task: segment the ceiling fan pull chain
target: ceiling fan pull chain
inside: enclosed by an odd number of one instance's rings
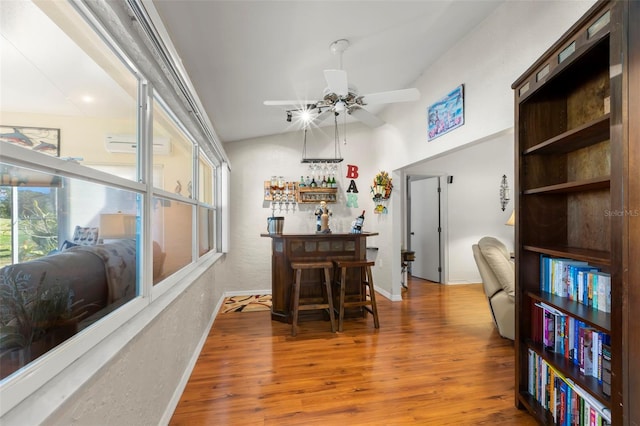
[[[348,144],[347,143],[347,118],[345,114],[343,123],[344,129],[343,133],[344,141],[344,145]]]
[[[304,127],[303,140],[302,159],[303,160],[307,159],[306,154],[307,136],[307,126]]]

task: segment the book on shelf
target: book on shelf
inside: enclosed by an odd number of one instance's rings
[[[602,386],[603,394],[610,397],[611,395],[611,347],[606,344],[602,344]]]
[[[611,313],[611,278],[609,274],[586,262],[562,258],[556,258],[545,255],[540,255],[540,291],[571,300],[607,313]]]
[[[609,408],[600,402],[592,395],[569,378],[565,376],[550,364],[534,350],[528,349],[528,383],[527,388],[529,393],[540,405],[544,410],[548,411],[557,425],[611,425],[611,412]]]
[[[537,302],[532,305],[532,329],[531,338],[534,343],[542,345],[545,350],[561,355],[573,364],[577,366],[583,375],[590,376],[602,381],[603,373],[603,346],[611,343],[609,335],[586,324],[585,322],[566,314],[543,302]]]

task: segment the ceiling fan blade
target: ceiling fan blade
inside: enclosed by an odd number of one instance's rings
[[[340,97],[345,97],[348,93],[348,86],[347,75],[346,71],[342,70],[324,70],[324,75],[330,92],[334,93]]]
[[[391,103],[400,102],[415,101],[420,98],[420,93],[418,89],[414,88],[406,89],[374,93],[363,95],[362,98],[364,104],[372,104]]]
[[[375,115],[371,113],[365,109],[358,107],[354,107],[349,110],[349,114],[354,117],[368,126],[373,128],[378,127],[386,123],[381,119]]]
[[[314,105],[319,101],[311,100],[266,100],[262,103],[267,106],[295,106]]]
[[[334,113],[333,112],[331,109],[328,109],[320,113],[313,119],[313,123],[317,125],[328,118],[330,116]]]

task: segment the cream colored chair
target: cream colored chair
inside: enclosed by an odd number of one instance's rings
[[[514,340],[515,334],[515,273],[514,264],[510,259],[510,255],[503,243],[492,237],[483,237],[478,243],[472,246],[473,254],[483,282],[484,291],[487,297],[494,321],[499,333],[502,337]]]

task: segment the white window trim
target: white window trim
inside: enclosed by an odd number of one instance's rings
[[[0,417],[9,424],[22,423],[38,424],[43,422],[68,398],[77,391],[194,282],[219,259],[228,251],[229,228],[229,170],[228,159],[206,114],[197,113],[197,117],[209,139],[203,154],[214,164],[219,164],[214,198],[216,214],[216,240],[221,242],[216,249],[198,258],[195,254],[191,263],[156,286],[151,283],[152,259],[151,242],[149,238],[149,212],[153,194],[165,196],[162,191],[153,190],[151,185],[135,182],[96,170],[89,170],[84,166],[52,157],[44,156],[4,142],[1,147],[3,160],[13,164],[145,194],[144,227],[141,234],[144,249],[142,259],[146,279],[141,283],[141,294],[106,317],[57,347],[8,378],[0,386]],[[132,71],[138,78],[139,87],[148,84],[133,63],[104,28],[82,0],[69,0],[79,13],[114,52]],[[175,61],[176,54],[159,19],[153,19],[164,41],[163,46],[170,49],[170,56],[174,62],[179,64],[179,76],[191,91],[192,99],[200,109],[201,104],[181,64]],[[149,140],[150,115],[139,123],[139,137],[141,141]],[[141,107],[150,103],[150,90],[137,101]],[[148,159],[150,153],[141,153],[139,162]],[[197,238],[192,243],[194,254],[198,253]],[[158,18],[151,2],[144,2],[152,11]],[[142,0],[128,0],[139,5]],[[195,206],[200,205],[196,200],[192,200]],[[150,158],[145,164],[152,165]],[[187,201],[181,198],[177,201]]]

